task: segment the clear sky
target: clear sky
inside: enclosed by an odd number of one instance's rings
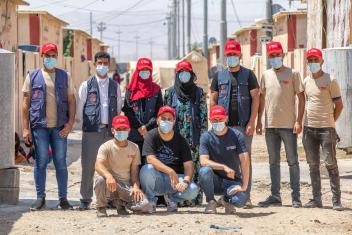
[[[93,11],[93,36],[99,38],[99,33],[97,30],[97,24],[102,21],[107,24],[107,28],[104,32],[103,38],[104,42],[114,47],[114,54],[117,58],[118,39],[117,32],[121,30],[121,61],[134,60],[136,55],[136,35],[139,36],[138,56],[150,56],[150,41],[153,40],[153,59],[166,59],[167,55],[167,27],[165,19],[170,8],[172,0],[25,0],[31,4],[27,7],[20,7],[20,9],[36,9],[45,10],[69,23],[70,27],[79,28],[89,33],[89,12]],[[228,34],[233,33],[242,26],[247,26],[253,24],[255,19],[261,19],[264,15],[264,11],[265,0],[227,0],[227,8]],[[203,30],[203,0],[192,0],[192,42],[202,42]],[[208,14],[209,22],[208,31],[209,37],[214,37],[219,40],[220,0],[208,0]],[[274,3],[280,4],[287,9],[289,9],[288,0],[273,0]],[[235,6],[240,22],[237,22],[234,11]],[[294,3],[292,8],[300,7],[300,3]]]

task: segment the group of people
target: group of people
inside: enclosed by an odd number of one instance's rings
[[[35,159],[34,175],[37,194],[37,199],[32,206],[33,211],[45,208],[45,185],[49,146],[51,150],[58,184],[59,208],[72,209],[67,199],[67,186],[68,178],[66,161],[67,137],[76,121],[81,121],[83,130],[81,160],[82,170],[80,211],[90,209],[94,190],[96,198],[97,216],[102,217],[107,216],[106,209],[110,203],[117,208],[118,214],[126,214],[129,210],[139,213],[155,213],[158,200],[164,199],[168,212],[176,212],[179,206],[201,205],[204,192],[206,201],[205,213],[216,213],[219,205],[225,206],[225,213],[231,214],[235,212],[235,207],[252,208],[251,193],[252,170],[251,161],[251,148],[254,131],[261,136],[264,130],[270,165],[271,195],[257,205],[263,207],[282,205],[280,193],[280,148],[283,141],[289,168],[293,208],[302,207],[300,196],[300,174],[297,150],[297,135],[303,130],[303,144],[310,170],[313,198],[304,207],[322,207],[320,171],[320,149],[330,177],[333,209],[342,211],[339,173],[336,158],[336,143],[338,138],[335,128],[335,122],[341,113],[343,106],[339,86],[336,80],[322,70],[323,59],[322,52],[315,48],[308,50],[306,55],[309,74],[303,81],[297,72],[283,65],[284,52],[279,42],[267,43],[268,60],[272,68],[264,72],[259,84],[254,72],[240,65],[241,55],[241,45],[232,39],[225,44],[226,67],[215,74],[210,86],[210,110],[208,115],[206,93],[195,82],[197,78],[190,62],[183,60],[176,65],[174,85],[162,92],[160,86],[153,82],[153,65],[150,59],[140,57],[130,83],[126,89],[125,98],[121,97],[120,85],[108,76],[110,57],[107,52],[98,52],[93,60],[97,73],[81,84],[76,102],[72,80],[65,70],[57,68],[57,46],[51,43],[42,46],[43,67],[29,72],[23,87],[23,139],[28,144],[34,143]],[[265,109],[265,126],[262,125],[262,116]],[[221,195],[219,200],[215,201],[215,195]],[[208,120],[212,126],[208,130]],[[98,176],[94,179],[95,171]]]

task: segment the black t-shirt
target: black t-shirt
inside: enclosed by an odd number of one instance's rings
[[[192,158],[190,149],[185,138],[181,136],[178,132],[175,132],[173,138],[169,141],[165,141],[161,138],[157,128],[150,130],[144,140],[142,156],[154,155],[164,164],[168,166],[174,170],[178,174],[184,174],[184,168],[183,163],[188,161],[192,161]]]
[[[235,181],[242,181],[241,164],[239,154],[247,152],[244,135],[239,131],[235,129],[229,128],[225,135],[221,136],[216,135],[212,130],[207,132],[203,133],[200,140],[200,150],[199,148],[200,155],[209,155],[209,159],[217,163],[223,164],[227,166],[235,171]],[[225,179],[229,179],[226,174],[223,170],[214,170],[215,174],[216,174]]]
[[[238,104],[237,99],[237,76],[238,72],[232,72],[231,81],[231,87],[230,96],[231,98],[229,110],[229,120],[228,125],[231,126],[238,126],[239,124]],[[256,76],[253,71],[250,70],[248,81],[248,87],[249,91],[259,88],[259,85]],[[218,84],[218,72],[217,72],[214,77],[211,84],[211,90],[218,92],[219,91]]]

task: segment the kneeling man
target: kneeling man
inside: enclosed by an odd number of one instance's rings
[[[193,163],[190,148],[185,139],[178,133],[173,130],[175,123],[175,113],[174,109],[168,106],[164,106],[159,109],[157,121],[158,127],[148,132],[145,138],[143,148],[143,155],[146,156],[147,164],[142,167],[140,174],[140,179],[142,187],[145,192],[150,204],[149,212],[152,213],[156,211],[157,196],[164,195],[167,203],[167,212],[173,212],[177,211],[177,203],[194,199],[198,193],[198,186],[192,181],[193,171]]]
[[[245,138],[242,133],[235,129],[230,128],[226,126],[228,119],[225,110],[222,106],[214,106],[210,112],[210,120],[212,124],[212,130],[202,134],[200,141],[200,162],[202,167],[199,172],[200,178],[200,184],[205,194],[207,203],[205,213],[216,213],[217,202],[215,200],[214,195],[223,195],[222,200],[225,207],[225,213],[230,214],[235,212],[234,206],[239,207],[244,207],[248,199],[248,195],[247,191],[249,179],[249,155],[245,143]]]
[[[117,209],[118,214],[122,215],[127,214],[126,207],[135,212],[148,212],[149,204],[140,188],[139,177],[139,166],[141,163],[138,145],[127,140],[130,130],[130,125],[126,116],[115,116],[112,122],[112,132],[114,135],[114,139],[108,141],[101,145],[98,151],[97,159],[95,169],[99,176],[97,177],[94,188],[97,201],[97,217],[107,217],[106,208],[108,203],[108,199],[112,199]]]

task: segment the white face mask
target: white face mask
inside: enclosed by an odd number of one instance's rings
[[[141,70],[143,71],[139,71],[139,76],[144,80],[145,80],[149,79],[150,75],[150,71],[148,70]]]
[[[215,123],[216,122],[212,123],[212,129],[217,133],[219,133],[223,131],[226,126],[225,122],[217,122]]]

